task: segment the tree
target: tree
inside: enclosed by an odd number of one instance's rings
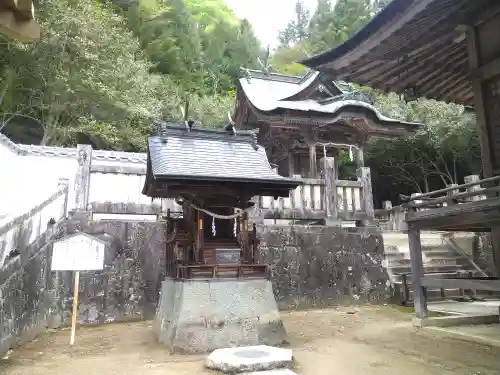
[[[30,44],[10,42],[2,44],[0,67],[5,71],[12,70],[14,78],[10,85],[15,92],[11,92],[22,116],[29,116],[39,121],[43,130],[42,144],[65,144],[83,126],[93,121],[110,123],[120,128],[131,121],[143,120],[149,121],[159,115],[162,103],[155,95],[160,84],[160,77],[148,73],[149,64],[142,56],[137,39],[128,31],[123,18],[116,14],[110,5],[91,2],[48,0],[39,7],[38,20],[45,31],[41,40]],[[11,111],[13,107],[4,102],[1,108],[3,112]]]
[[[389,190],[380,184],[390,186],[391,190],[398,193],[409,194],[416,192],[426,192],[438,189],[453,183],[459,183],[467,175],[480,173],[480,148],[475,125],[475,119],[473,115],[465,111],[462,106],[429,100],[422,99],[408,104],[402,101],[395,95],[384,95],[375,93],[377,107],[384,113],[390,116],[404,120],[422,123],[423,127],[413,136],[391,140],[372,140],[367,148],[367,161],[374,172],[374,184],[378,184],[378,191],[386,191],[389,195]],[[387,199],[396,200],[396,196],[386,196],[383,200]]]
[[[338,0],[334,2],[327,0],[319,0],[317,8],[311,20],[309,27],[309,47],[313,53],[319,53],[334,47],[350,38],[352,36],[368,22],[375,11],[370,0]],[[376,1],[374,5],[379,6]]]
[[[299,43],[292,46],[288,47],[283,46],[274,51],[270,59],[272,69],[282,74],[297,75],[301,75],[305,74],[305,67],[297,62],[307,57],[306,47],[303,43]]]
[[[308,36],[308,27],[310,19],[310,15],[308,10],[305,7],[301,0],[297,0],[295,8],[295,19],[290,21],[287,25],[284,30],[280,31],[278,37],[281,46],[289,46],[292,44],[301,42],[305,40]]]

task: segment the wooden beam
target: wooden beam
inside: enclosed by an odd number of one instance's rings
[[[106,165],[91,165],[91,173],[115,174],[130,175],[146,175],[146,165],[128,166]]]
[[[475,69],[471,69],[471,74],[472,78],[477,79],[481,81],[488,80],[500,74],[500,58],[497,58],[492,61],[486,64]]]

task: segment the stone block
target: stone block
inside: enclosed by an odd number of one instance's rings
[[[220,371],[224,373],[236,373],[262,371],[284,368],[292,365],[292,350],[272,347],[264,345],[240,347],[231,348],[217,349],[208,356],[205,361],[205,367],[216,371]]]
[[[160,342],[165,344],[172,352],[193,353],[202,353],[221,348],[260,344],[273,345],[287,344],[287,335],[281,319],[273,293],[271,283],[263,279],[219,280],[201,280],[177,281],[166,279],[162,285],[162,291],[155,318],[154,329]]]

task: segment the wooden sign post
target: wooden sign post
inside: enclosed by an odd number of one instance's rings
[[[53,247],[51,271],[74,271],[74,293],[72,315],[70,345],[73,345],[75,340],[76,324],[78,309],[79,285],[80,271],[102,270],[104,265],[104,255],[106,242],[85,233],[76,233],[54,242]]]

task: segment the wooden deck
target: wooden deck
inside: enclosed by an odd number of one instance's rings
[[[178,265],[177,270],[177,279],[204,279],[227,278],[265,278],[267,269],[267,265],[247,264],[202,264],[194,265]]]
[[[408,209],[405,221],[415,229],[427,229],[449,231],[489,232],[491,228],[500,225],[500,188],[498,184],[500,180],[500,175],[486,179],[473,181],[460,185],[456,185],[436,191],[419,195],[415,194],[411,197],[403,197],[409,201],[406,205]]]
[[[424,274],[420,231],[424,229],[451,231],[484,232],[492,231],[492,236],[494,236],[493,228],[500,226],[500,175],[481,180],[476,176],[468,176],[464,185],[453,185],[440,190],[424,194],[415,194],[410,197],[401,197],[408,201],[405,205],[408,209],[406,220],[408,227],[408,234],[411,263],[415,310],[418,318],[424,319],[428,318],[427,299],[427,289],[431,288],[472,290],[477,291],[500,291],[500,280],[496,277],[470,277],[464,278],[453,275],[446,277],[434,277]],[[496,257],[500,254],[494,242],[493,252]],[[496,267],[500,271],[498,259]]]

